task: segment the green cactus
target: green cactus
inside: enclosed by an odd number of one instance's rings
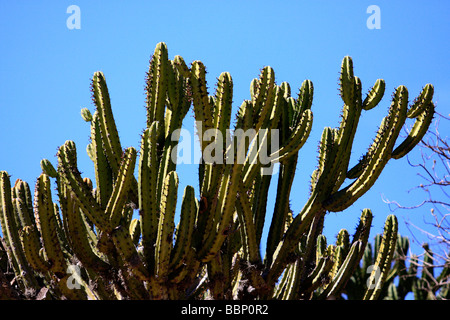
[[[424,300],[431,300],[448,299],[448,280],[450,276],[447,263],[443,266],[439,275],[435,276],[432,270],[434,267],[433,254],[426,243],[422,246],[424,247],[423,259],[420,263],[418,256],[414,254],[408,255],[409,247],[409,238],[398,235],[392,260],[386,265],[389,269],[381,286],[375,285],[370,277],[375,273],[379,276],[382,276],[381,272],[371,272],[378,269],[372,267],[377,264],[377,258],[380,254],[381,245],[383,238],[379,233],[375,238],[374,245],[368,243],[362,260],[362,264],[358,265],[347,286],[344,292],[348,299],[355,300],[363,299],[366,294],[368,298],[370,293],[374,294],[373,288],[378,291],[374,297],[380,300],[403,300],[407,299]],[[419,269],[422,269],[420,276]]]
[[[94,72],[91,89],[95,110],[82,109],[81,116],[90,126],[90,141],[86,150],[94,166],[95,180],[83,177],[77,165],[77,146],[70,139],[58,148],[56,169],[47,158],[41,161],[42,172],[35,186],[34,203],[28,185],[19,179],[11,189],[8,173],[4,172],[0,175],[1,224],[8,265],[14,270],[17,288],[6,287],[1,296],[13,297],[12,291],[29,292],[27,298],[36,298],[42,290],[49,299],[320,299],[341,298],[343,294],[370,299],[384,297],[384,285],[392,285],[393,272],[401,267],[390,268],[397,236],[397,220],[389,215],[374,265],[382,271],[375,288],[355,290],[356,276],[362,272],[358,262],[368,263],[369,237],[372,211],[364,209],[352,240],[346,229],[340,231],[334,245],[328,245],[322,233],[327,212],[344,211],[370,189],[390,159],[399,159],[413,149],[427,130],[434,113],[433,86],[428,84],[408,109],[408,91],[403,85],[396,89],[388,114],[383,120],[372,145],[356,165],[349,169],[352,147],[361,113],[377,106],[385,93],[385,81],[379,78],[364,98],[360,79],[354,75],[352,58],[343,58],[340,76],[340,90],[343,103],[341,124],[337,129],[324,128],[319,146],[318,167],[311,175],[311,196],[298,215],[290,209],[291,190],[299,155],[312,130],[313,120],[312,106],[314,87],[310,80],[304,80],[295,98],[288,83],[276,84],[274,70],[267,65],[250,84],[250,98],[242,102],[232,127],[233,79],[227,71],[218,75],[215,94],[209,95],[205,66],[198,59],[188,66],[180,55],[170,60],[166,44],[158,43],[150,61],[146,81],[146,99],[147,119],[139,148],[122,148],[114,118],[105,75],[101,72]],[[198,190],[189,185],[185,187],[177,227],[175,222],[179,183],[176,156],[183,121],[192,105],[202,156],[199,168]],[[273,164],[280,163],[273,213],[267,206],[269,187],[272,182]],[[409,136],[394,149],[406,118],[416,119]],[[263,228],[271,213],[268,238],[262,240]],[[59,207],[53,202],[52,183],[56,186]],[[420,294],[420,284],[417,280],[411,288]],[[391,295],[405,294],[390,286]],[[266,253],[261,252],[261,243],[267,239]],[[137,209],[140,217],[132,216]]]
[[[394,252],[397,239],[398,223],[396,217],[390,214],[387,219],[382,239],[378,252],[376,260],[369,278],[369,287],[366,292],[363,298],[365,300],[369,299],[372,300],[376,300],[381,292],[382,286],[385,281],[389,271]]]
[[[25,253],[21,245],[19,231],[22,226],[18,224],[15,215],[14,208],[12,202],[11,189],[11,185],[7,171],[0,171],[0,202],[2,210],[2,214],[0,216],[0,220],[2,229],[3,237],[5,241],[6,249],[14,271],[18,278],[18,282],[21,290],[37,288],[37,283],[33,276],[32,270],[30,265],[26,258]]]

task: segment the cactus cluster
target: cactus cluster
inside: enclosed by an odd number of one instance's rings
[[[399,235],[395,244],[391,268],[388,270],[387,275],[378,290],[378,299],[389,300],[405,300],[406,298],[418,300],[448,300],[450,297],[450,267],[447,260],[443,266],[438,266],[441,270],[438,276],[434,275],[437,273],[432,251],[427,243],[422,244],[424,251],[420,262],[418,256],[414,254],[408,255],[410,245],[408,237]],[[363,256],[361,265],[356,268],[344,292],[350,300],[358,300],[366,298],[364,288],[370,281],[369,276],[369,268],[374,265],[376,257],[379,253],[383,239],[381,234],[375,236],[374,245],[368,243]]]
[[[13,187],[7,172],[0,173],[1,224],[3,235],[2,244],[14,274],[14,285],[2,288],[2,298],[13,298],[16,289],[28,298],[73,299],[325,299],[340,296],[367,251],[372,212],[365,208],[351,241],[347,229],[340,232],[335,244],[328,244],[322,233],[326,213],[343,211],[370,189],[390,159],[399,159],[413,149],[426,132],[434,113],[433,85],[426,85],[418,97],[409,105],[407,88],[401,85],[395,90],[390,108],[367,152],[354,167],[349,168],[351,151],[361,113],[377,106],[384,95],[385,82],[379,79],[364,97],[360,79],[353,74],[352,58],[344,57],[340,74],[340,93],[343,101],[342,116],[339,128],[325,127],[319,146],[318,166],[311,176],[310,198],[298,214],[293,214],[289,202],[299,153],[312,128],[313,83],[306,79],[293,97],[289,83],[276,84],[274,69],[265,66],[250,85],[250,99],[243,101],[232,126],[233,80],[227,71],[218,76],[214,95],[209,95],[205,66],[198,59],[188,66],[180,55],[170,59],[166,45],[159,42],[151,58],[146,81],[147,120],[139,149],[122,147],[116,126],[104,73],[96,72],[92,79],[92,96],[96,111],[82,110],[82,118],[90,124],[91,134],[87,152],[95,167],[95,180],[82,176],[77,165],[77,147],[73,141],[67,141],[58,149],[56,169],[47,158],[41,161],[42,173],[36,182],[34,199],[27,183],[18,179]],[[176,158],[180,127],[192,105],[203,156],[199,165],[199,191],[189,185],[184,188],[179,223],[175,225],[176,208],[179,182]],[[389,215],[374,264],[382,277],[373,277],[374,285],[365,289],[363,298],[374,299],[379,297],[382,285],[387,279],[397,237],[397,219]],[[268,212],[267,202],[274,161],[280,163],[274,212]],[[399,133],[408,117],[416,121],[408,137],[398,144]],[[266,217],[272,217],[267,240],[261,239]],[[59,204],[53,201],[52,185],[56,186]],[[261,241],[267,241],[266,253],[260,252]],[[132,215],[138,209],[139,217]]]

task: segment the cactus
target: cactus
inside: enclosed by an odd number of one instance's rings
[[[304,80],[297,94],[293,96],[288,82],[276,84],[274,70],[267,65],[250,84],[250,98],[243,101],[232,125],[233,79],[227,71],[218,75],[215,93],[209,95],[205,65],[196,59],[189,67],[180,55],[170,60],[166,44],[159,42],[150,60],[146,83],[147,120],[138,149],[122,147],[115,122],[105,76],[102,72],[94,72],[91,89],[95,110],[82,109],[81,116],[90,126],[90,142],[86,149],[95,169],[94,181],[82,176],[77,163],[77,145],[69,139],[58,148],[56,168],[47,158],[41,161],[42,172],[36,184],[33,203],[28,185],[19,179],[11,189],[8,173],[1,172],[1,226],[9,264],[14,271],[16,287],[5,287],[1,294],[13,298],[15,290],[28,293],[23,297],[59,299],[324,299],[337,298],[354,287],[354,275],[360,273],[359,261],[366,260],[372,212],[364,208],[352,241],[347,230],[340,230],[335,244],[329,245],[322,233],[327,212],[344,211],[370,189],[390,159],[399,159],[413,149],[427,130],[434,113],[433,85],[427,85],[409,107],[407,87],[399,86],[393,96],[391,106],[367,152],[353,168],[349,168],[351,151],[361,113],[377,107],[385,92],[385,82],[380,78],[363,98],[361,80],[354,75],[352,58],[344,57],[340,74],[340,91],[343,102],[341,123],[337,129],[324,128],[319,146],[318,166],[311,176],[311,195],[299,214],[294,214],[290,207],[291,190],[299,154],[311,131],[313,123],[313,82]],[[176,209],[179,181],[176,162],[179,130],[192,105],[202,156],[199,168],[199,190],[190,185],[185,187],[181,205],[179,224],[175,225]],[[375,263],[382,275],[375,289],[367,290],[364,298],[375,299],[383,295],[383,283],[390,283],[392,276],[388,273],[397,235],[397,218],[389,215]],[[267,206],[268,192],[272,180],[273,164],[280,162],[276,199],[273,212]],[[413,128],[403,142],[396,144],[406,118],[416,119]],[[272,212],[265,253],[261,252],[263,226]],[[52,201],[55,196],[59,199],[59,206]],[[56,195],[51,192],[53,183],[56,188]],[[134,210],[138,210],[139,216],[133,217]]]
[[[407,299],[424,300],[441,300],[448,299],[449,287],[448,281],[450,276],[449,271],[448,262],[444,263],[438,276],[435,276],[433,271],[434,267],[433,254],[426,243],[423,246],[424,250],[422,263],[419,258],[415,253],[408,256],[409,246],[409,239],[404,236],[397,235],[393,254],[391,260],[386,264],[387,272],[382,273],[377,267],[378,256],[380,255],[381,244],[384,238],[381,234],[375,236],[374,245],[368,243],[362,260],[362,264],[357,266],[344,291],[348,299],[355,300],[359,300],[365,297],[374,299],[385,300],[403,300]],[[380,286],[375,284],[372,277],[376,274],[378,278],[384,276]],[[419,269],[423,270],[419,273]]]
[[[365,300],[369,299],[372,300],[376,300],[381,292],[382,285],[385,281],[389,271],[395,248],[397,238],[398,224],[396,217],[392,215],[390,215],[387,220],[381,242],[376,259],[376,260],[369,278],[369,287],[366,292],[363,298]]]

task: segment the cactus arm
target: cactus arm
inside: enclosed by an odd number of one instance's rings
[[[132,147],[126,149],[123,157],[114,187],[113,192],[107,206],[106,211],[106,215],[110,217],[110,222],[114,228],[119,224],[122,217],[122,211],[127,199],[131,186],[132,180],[134,177],[133,173],[135,165],[137,154],[136,150]]]
[[[319,195],[322,202],[324,197],[329,193],[330,186],[336,181],[336,176],[331,175],[331,169],[336,166],[336,154],[338,147],[336,142],[337,134],[337,129],[333,129],[329,127],[325,127],[322,133],[321,140],[319,146],[319,152],[318,167],[313,174],[311,181],[311,193],[315,195]],[[317,192],[322,189],[324,191]]]
[[[103,211],[90,192],[89,188],[84,182],[77,168],[76,161],[76,150],[75,143],[68,141],[60,147],[58,152],[59,170],[63,180],[70,191],[72,191],[82,210],[99,229],[105,231],[111,231],[110,223]]]
[[[111,106],[110,98],[104,74],[101,72],[95,72],[92,79],[92,86],[93,100],[96,106],[96,112],[97,110],[100,126],[100,130],[102,137],[103,145],[106,155],[114,173],[118,171],[120,162],[120,158],[122,154],[122,149],[119,138],[112,111]]]
[[[197,227],[199,231],[195,238],[196,247],[204,246],[201,243],[206,240],[207,236],[210,235],[216,223],[216,207],[220,205],[223,202],[225,189],[221,187],[224,178],[223,174],[226,168],[226,165],[219,164],[207,163],[202,156],[202,162],[200,165],[199,176],[201,180],[201,191],[200,206]],[[220,177],[215,180],[212,178],[213,174],[217,177]],[[222,172],[222,176],[218,174]]]
[[[213,107],[210,103],[206,84],[206,71],[205,67],[202,62],[197,60],[192,63],[191,68],[190,83],[191,81],[193,103],[195,118],[197,122],[202,127],[197,128],[199,132],[203,133],[207,130],[213,128],[212,111]],[[201,149],[203,153],[207,141],[203,141],[202,137],[200,137]]]
[[[179,107],[180,101],[180,92],[182,92],[180,84],[178,80],[178,70],[174,62],[175,61],[168,60],[167,75],[168,84],[167,89],[167,97],[166,101],[167,107],[166,114],[169,109],[171,116],[175,116],[181,111],[176,109]],[[168,137],[169,126],[166,126],[166,131],[165,136]]]
[[[229,131],[232,107],[233,87],[233,82],[231,76],[228,72],[224,72],[219,77],[217,83],[217,87],[214,100],[215,104],[213,116],[214,142],[205,149],[206,150],[209,146],[214,145],[215,147],[219,146],[219,150],[225,151],[221,154],[224,164],[226,161],[225,157],[227,148],[227,142],[230,138],[229,135]],[[225,166],[216,164],[213,169],[213,163],[207,163],[207,174],[210,178],[209,191],[213,194],[219,185],[220,177],[223,173]]]
[[[221,132],[223,139],[223,150],[227,149],[226,148],[226,142],[227,130],[230,126],[231,114],[232,109],[233,89],[233,82],[231,76],[228,72],[224,72],[220,74],[217,82],[217,86],[215,96],[215,104],[213,120],[213,126],[218,130],[217,133]]]
[[[359,177],[367,166],[369,159],[367,153],[360,158],[360,159],[357,164],[347,171],[346,177],[350,179],[355,179]]]
[[[67,238],[65,229],[60,214],[59,206],[55,203],[53,203],[53,213],[56,225],[56,229],[58,238],[62,249],[66,256],[71,256],[72,254],[72,249]]]
[[[191,246],[188,250],[184,257],[184,262],[179,264],[178,268],[172,269],[169,276],[171,282],[177,284],[181,284],[188,287],[188,284],[192,284],[192,281],[197,277],[200,266],[200,262],[196,258],[196,254],[195,249]]]
[[[361,174],[353,183],[330,196],[325,205],[328,210],[335,211],[341,211],[351,205],[373,185],[383,169],[390,157],[391,152],[400,130],[406,118],[407,99],[408,95],[406,88],[401,85],[396,91],[390,110],[389,114],[383,121],[379,129],[375,140],[368,152],[369,156],[369,160],[364,171]]]
[[[317,199],[317,195],[313,194],[305,205],[301,212],[295,217],[286,232],[282,241],[278,245],[273,256],[274,256],[272,264],[268,267],[267,282],[269,286],[273,285],[280,275],[281,275],[282,271],[288,262],[287,259],[301,235],[306,231],[314,217],[323,215],[325,212],[321,203]]]
[[[450,297],[450,285],[448,281],[449,280],[450,272],[450,265],[446,264],[443,268],[440,274],[436,279],[436,280],[440,287],[439,292],[437,295],[437,299],[442,300],[449,299]]]
[[[205,262],[212,258],[218,251],[223,242],[227,236],[231,221],[234,212],[236,195],[238,191],[239,182],[241,179],[241,175],[244,164],[238,162],[237,157],[241,154],[246,154],[246,149],[245,136],[241,136],[237,142],[237,149],[234,155],[232,165],[228,164],[225,165],[221,182],[217,186],[217,201],[212,205],[206,196],[206,213],[211,215],[206,222],[203,239],[202,249],[199,253],[200,259]],[[212,230],[214,220],[217,226],[215,232],[207,232]],[[200,214],[200,225],[203,225],[203,218]],[[202,192],[205,186],[203,181]],[[214,194],[206,194],[210,197]],[[229,147],[234,148],[234,145]]]
[[[399,159],[408,153],[420,141],[427,130],[433,116],[434,106],[430,113],[424,111],[429,111],[433,107],[417,103],[408,110],[407,117],[411,118],[414,117],[418,118],[415,123],[413,129],[405,141],[393,151],[391,157],[395,159]],[[363,104],[363,109],[364,107],[366,111],[374,107],[372,106],[368,108],[364,105],[367,101],[368,104],[377,104],[382,97],[376,98],[375,96],[381,95],[382,96],[384,92],[384,80],[378,79],[375,85],[370,91]],[[347,172],[347,178],[354,179],[361,175],[361,174],[368,163],[368,155],[364,155],[361,159],[358,164]],[[416,111],[412,112],[416,105],[416,104],[420,106]],[[425,101],[418,97],[415,101]],[[418,110],[421,112],[419,117]],[[383,84],[379,84],[380,80]],[[431,97],[429,102],[431,104]]]
[[[273,260],[266,257],[267,261],[273,261],[270,265],[266,265],[266,268],[271,268],[268,271],[267,280],[269,287],[280,276],[284,267],[287,263],[286,260],[294,245],[305,231],[315,216],[323,215],[325,211],[322,205],[322,196],[317,190],[323,190],[321,186],[326,184],[328,180],[333,179],[327,173],[334,159],[333,154],[335,151],[335,130],[327,127],[323,131],[320,145],[318,177],[311,195],[309,199],[301,211],[294,219],[287,230],[282,241],[280,241],[273,255]]]
[[[298,115],[303,113],[306,109],[311,109],[313,101],[314,89],[314,87],[312,81],[308,80],[304,80],[300,88],[297,99],[296,98],[295,105],[296,105],[294,114],[293,115],[293,119],[299,118],[298,117]],[[296,125],[295,121],[293,124]]]
[[[302,284],[302,286],[307,287],[303,293],[304,296],[313,292],[319,288],[323,283],[324,278],[325,280],[325,275],[328,274],[333,266],[333,260],[328,257],[321,257],[318,262],[312,273],[306,278]]]
[[[181,76],[182,76],[185,78],[189,78],[190,74],[190,70],[186,64],[185,61],[182,56],[178,55],[176,55],[173,60],[174,64]]]
[[[42,171],[50,177],[55,178],[57,177],[57,173],[54,167],[48,159],[42,159],[40,163],[40,164]]]
[[[195,196],[195,192],[193,186],[186,186],[183,196],[182,203],[179,226],[177,230],[176,237],[176,241],[173,250],[171,254],[171,259],[169,269],[173,270],[180,266],[180,264],[184,263],[187,257],[190,252],[196,217],[198,208],[198,204]]]
[[[101,72],[96,72],[93,77],[92,84],[93,100],[96,106],[96,112],[98,113],[100,132],[102,140],[103,151],[105,154],[114,176],[117,176],[121,161],[121,157],[123,152],[120,141],[112,110],[107,86],[104,74]],[[137,182],[133,178],[131,200],[137,204]]]
[[[261,181],[259,184],[259,189],[255,189],[254,193],[253,202],[253,206],[252,206],[256,229],[258,243],[261,243],[262,236],[264,227],[266,223],[266,215],[269,191],[272,178],[272,175],[260,175]]]
[[[92,235],[89,234],[88,229],[80,211],[80,209],[76,201],[70,196],[66,199],[68,200],[67,209],[67,216],[66,214],[68,229],[68,234],[75,254],[86,268],[91,268],[96,271],[107,271],[110,267],[106,262],[101,259],[95,249],[96,242],[93,242]]]
[[[297,164],[297,157],[293,157],[288,160],[284,164],[280,165],[280,169],[277,188],[276,200],[273,215],[268,234],[267,242],[265,263],[270,265],[275,250],[279,242],[282,238],[284,231],[287,217],[289,210],[289,197],[294,177],[292,173]]]
[[[292,134],[289,138],[289,142],[274,153],[270,156],[273,160],[271,161],[277,161],[281,162],[287,159],[292,156],[296,156],[299,149],[303,146],[310,134],[312,126],[312,122],[313,116],[311,110],[305,110],[301,118],[299,125],[295,129]],[[274,156],[278,155],[278,157]]]
[[[328,298],[335,295],[339,294],[343,289],[351,276],[357,263],[359,263],[358,257],[360,256],[360,252],[364,250],[362,242],[358,240],[352,244],[351,248],[346,257],[339,268],[339,270],[333,278],[333,280],[321,294],[321,298]]]
[[[409,238],[399,235],[397,240],[396,253],[397,257],[395,266],[397,273],[399,277],[398,286],[395,286],[398,295],[402,300],[411,289],[411,279],[413,278],[408,276],[408,270],[405,263],[406,257],[408,253],[409,247]],[[415,277],[415,274],[412,276]]]
[[[149,70],[147,74],[146,88],[147,96],[147,128],[155,121],[159,121],[159,132],[163,133],[165,132],[164,123],[164,113],[166,100],[166,96],[168,88],[168,73],[169,63],[167,46],[163,43],[158,43],[150,61]],[[161,142],[161,134],[158,134],[158,141]]]
[[[12,263],[14,272],[19,279],[18,284],[22,289],[29,288],[36,288],[37,284],[32,271],[26,259],[26,256],[23,250],[16,221],[13,215],[14,210],[12,202],[11,191],[11,186],[9,176],[6,171],[0,171],[0,222],[4,241],[5,240],[7,253]]]
[[[353,236],[352,244],[356,241],[361,241],[364,247],[364,250],[362,250],[358,259],[359,262],[362,259],[367,245],[370,232],[370,228],[373,220],[373,215],[371,210],[369,209],[364,209],[361,214],[361,216],[357,227],[355,232]]]
[[[382,79],[377,79],[373,87],[370,89],[368,94],[363,102],[362,107],[365,110],[369,110],[373,108],[378,105],[378,104],[381,100],[384,94],[385,90],[385,81]]]
[[[31,217],[27,214],[27,210],[26,205],[22,199],[20,198],[16,198],[12,198],[13,211],[17,221],[16,222],[18,229],[20,229],[28,225],[33,225],[33,223],[30,218]]]
[[[302,273],[302,265],[301,261],[297,260],[286,268],[285,272],[287,272],[287,277],[283,280],[285,281],[283,290],[279,293],[280,299],[285,300],[298,300],[298,286]]]
[[[189,110],[191,102],[191,95],[190,97],[191,90],[189,85],[189,81],[186,76],[186,72],[189,76],[189,70],[181,57],[178,56],[178,61],[169,61],[169,67],[168,72],[169,76],[168,99],[167,98],[168,107],[166,110],[166,114],[170,112],[170,120],[166,129],[166,138],[173,145],[177,143],[173,138],[173,134],[174,130],[181,128],[183,120]],[[172,137],[172,139],[168,138]]]
[[[13,215],[14,210],[13,208],[11,192],[11,186],[9,176],[6,171],[0,171],[0,209],[2,210],[0,213],[0,219],[3,238],[4,238],[9,258],[12,260],[13,267],[17,270],[18,267],[17,262],[17,258],[15,258],[15,254],[19,255],[19,248],[16,246],[21,242],[15,242],[14,237],[17,233],[17,228],[16,221]]]
[[[276,287],[276,288],[273,295],[274,299],[281,300],[286,299],[285,297],[289,296],[292,281],[295,279],[296,273],[298,270],[297,265],[297,261],[287,266],[285,270],[281,279]]]
[[[217,226],[216,232],[210,233],[206,240],[205,244],[199,254],[201,258],[201,260],[205,262],[212,258],[216,255],[227,236],[231,221],[234,212],[236,195],[238,190],[239,183],[238,182],[241,178],[240,174],[242,168],[242,164],[235,164],[230,167],[227,166],[222,180],[218,202],[216,209],[220,214]]]
[[[358,286],[358,284],[355,289],[355,279],[363,279],[360,275],[363,274],[367,267],[364,263],[362,268],[358,267],[359,262],[368,251],[367,249],[368,245],[368,239],[373,216],[371,211],[368,209],[363,209],[360,219],[352,240],[351,245],[352,247],[356,242],[360,243],[359,255],[355,259],[356,263],[352,265],[353,270],[345,270],[352,278],[348,278],[339,285],[334,288],[339,290],[329,295],[335,295],[345,289],[349,299],[353,299],[353,297],[362,295]],[[336,249],[348,256],[350,243],[348,233],[344,228],[339,234],[336,243]],[[328,284],[325,290],[330,293],[332,284]],[[342,285],[350,280],[349,286],[344,286]],[[330,270],[330,274],[334,277],[337,273],[333,274]],[[333,281],[338,281],[338,279],[339,278],[332,278]],[[326,296],[329,293],[324,293],[322,297]],[[339,268],[338,272],[342,272]],[[324,247],[326,243],[321,246]],[[320,250],[324,252],[324,249]],[[324,256],[322,254],[318,256]],[[340,279],[341,282],[344,279]],[[362,280],[358,280],[360,281],[362,284]],[[336,267],[334,270],[337,271]],[[340,264],[340,268],[342,268]]]
[[[338,246],[342,247],[344,255],[346,256],[348,253],[350,246],[349,234],[347,230],[345,229],[341,229],[338,234],[337,237],[336,242],[336,246]]]
[[[316,258],[314,271],[308,276],[309,281],[305,281],[306,284],[311,283],[311,286],[307,286],[307,292],[312,292],[318,287],[314,287],[314,283],[318,283],[319,279],[323,279],[327,275],[328,275],[332,268],[334,263],[327,249],[327,239],[323,234],[319,234],[316,240]],[[305,287],[304,285],[301,286]]]
[[[92,114],[88,108],[82,108],[80,112],[82,119],[86,122],[92,122],[93,118]]]
[[[281,298],[283,300],[287,300],[291,299],[291,297],[295,296],[296,293],[294,289],[296,287],[295,285],[301,271],[299,267],[300,261],[297,261],[293,263],[293,264],[289,266],[289,272],[285,281],[284,287]]]
[[[52,200],[50,180],[46,174],[41,174],[36,183],[35,194],[35,218],[38,230],[40,231],[43,245],[46,255],[51,266],[51,271],[57,275],[60,279],[65,274],[67,265],[57,232],[57,223]]]
[[[206,197],[204,197],[200,200],[204,203],[204,210],[200,207],[199,217],[200,219],[200,225],[202,233],[202,244],[200,245],[202,248],[198,254],[202,262],[208,262],[216,253],[216,248],[212,248],[214,242],[217,237],[217,226],[220,222],[220,216],[216,216],[216,212],[224,212],[222,207],[225,201],[228,188],[230,184],[229,182],[230,178],[229,174],[225,174],[219,184],[216,196],[218,201],[208,201]],[[227,217],[228,221],[230,221],[232,217]],[[214,228],[216,228],[216,234],[213,232]],[[229,173],[229,168],[227,168],[227,173]],[[225,235],[223,235],[223,240],[225,239]]]
[[[402,143],[397,147],[396,147],[392,153],[392,158],[397,159],[401,158],[413,149],[422,139],[427,132],[433,118],[434,112],[434,106],[432,102],[430,102],[424,111],[418,115],[414,124],[411,130],[408,135]]]
[[[313,220],[310,224],[309,231],[301,237],[300,242],[295,253],[299,257],[296,263],[298,271],[292,284],[291,294],[286,299],[295,299],[304,298],[303,293],[305,289],[306,282],[304,281],[308,278],[315,260],[316,248],[317,243],[319,234],[322,232],[323,224],[323,217],[317,216]]]
[[[261,127],[267,120],[270,116],[272,111],[274,98],[275,98],[275,75],[274,71],[271,67],[267,66],[262,69],[258,80],[252,81],[251,88],[251,97],[255,112],[254,113],[254,128],[257,132]]]
[[[237,129],[241,129],[244,131],[248,130],[248,129],[252,128],[253,122],[253,105],[251,101],[249,100],[244,100],[239,108],[236,117],[235,131]]]
[[[277,128],[281,131],[280,136],[280,144],[284,146],[287,142],[287,139],[292,129],[297,127],[297,125],[291,126],[294,121],[295,104],[296,102],[294,98],[290,96],[290,88],[288,83],[283,82],[280,86],[283,97],[282,110],[280,116],[280,120]]]
[[[227,73],[222,73],[218,80],[216,93],[214,97],[208,96],[205,77],[206,73],[204,65],[199,61],[193,61],[191,68],[191,84],[193,96],[194,113],[201,145],[202,154],[212,146],[217,146],[218,142],[216,134],[222,133],[222,146],[225,146],[226,129],[229,125],[230,119],[232,96],[232,81],[231,76]],[[199,216],[198,224],[200,233],[195,238],[197,243],[211,231],[215,222],[216,208],[222,202],[212,200],[218,195],[221,184],[221,178],[225,169],[224,165],[205,162],[200,165],[202,169],[200,179],[201,194],[202,200],[201,204],[204,208]],[[209,145],[203,135],[204,132],[208,133],[210,129],[215,129],[213,137],[215,141]],[[222,188],[222,197],[225,189]],[[202,161],[208,160],[203,157]]]
[[[176,205],[178,184],[179,182],[177,173],[174,171],[170,171],[167,175],[164,181],[162,191],[160,213],[156,245],[156,275],[163,282],[167,276],[169,271],[170,257],[173,245],[174,222],[174,218]]]
[[[244,252],[250,264],[255,265],[261,264],[261,260],[259,248],[259,243],[256,237],[256,232],[255,223],[252,212],[251,208],[251,204],[245,194],[245,190],[241,181],[241,186],[238,194],[238,198],[236,202],[236,206],[241,228],[243,228],[243,234],[242,242],[244,246]]]
[[[30,188],[28,183],[19,179],[15,183],[14,188],[17,198],[20,202],[21,211],[22,215],[20,217],[23,226],[29,225],[33,225],[35,223],[34,219],[33,204]]]
[[[141,223],[142,237],[143,253],[149,270],[153,270],[154,266],[155,252],[154,243],[156,242],[156,238],[158,227],[158,221],[159,203],[157,197],[158,171],[157,148],[157,130],[158,122],[153,122],[148,129],[144,131],[141,144],[139,164],[139,208]]]
[[[409,118],[416,118],[425,111],[429,108],[429,104],[432,103],[432,98],[434,94],[434,86],[430,84],[427,84],[422,90],[419,96],[415,99],[414,100],[412,105],[408,111],[407,116]]]
[[[389,215],[386,220],[384,231],[381,243],[378,252],[375,264],[373,269],[370,275],[370,283],[375,285],[370,286],[366,291],[363,300],[376,300],[381,292],[384,283],[388,274],[395,249],[397,238],[398,225],[397,218],[393,215]],[[376,275],[379,275],[378,279],[377,279]]]
[[[150,276],[139,255],[134,244],[127,228],[123,226],[119,225],[111,233],[113,241],[125,264],[138,279],[142,281],[149,281]]]
[[[355,91],[356,91],[354,78],[353,67],[353,61],[349,56],[345,56],[343,60],[341,66],[340,79],[339,77],[340,83],[340,92],[342,99],[346,105],[352,105],[354,102]]]
[[[353,143],[362,108],[361,103],[361,80],[353,75],[353,63],[351,58],[347,56],[343,60],[341,68],[340,85],[341,98],[344,102],[342,113],[342,118],[339,129],[336,134],[335,141],[336,146],[335,150],[336,154],[334,155],[335,159],[329,169],[330,174],[332,177],[336,177],[332,188],[327,187],[326,193],[331,191],[336,191],[342,184],[345,179],[351,152],[351,148]]]
[[[24,227],[20,233],[21,239],[22,244],[26,258],[32,268],[40,273],[44,273],[50,270],[50,265],[48,261],[44,260],[39,253],[40,249],[41,249],[41,245],[38,233],[35,226],[28,225]]]
[[[260,171],[262,164],[257,158],[265,157],[271,145],[272,130],[277,129],[279,121],[285,101],[284,94],[280,86],[276,86],[271,90],[274,91],[271,103],[262,108],[270,108],[264,118],[260,117],[258,121],[262,119],[264,120],[255,130],[256,134],[253,145],[248,154],[243,168],[244,186],[249,189],[256,176]],[[270,159],[272,163],[278,161],[275,159]],[[293,150],[285,150],[285,152]],[[279,154],[276,151],[275,155]],[[290,152],[289,156],[293,154]]]
[[[341,73],[341,96],[345,103],[344,110],[343,119],[341,123],[341,128],[337,131],[326,128],[322,136],[321,148],[319,162],[319,169],[317,172],[317,178],[314,184],[313,193],[316,195],[310,197],[309,204],[310,206],[328,194],[329,191],[323,191],[323,188],[330,188],[326,186],[338,187],[345,177],[342,171],[347,170],[346,165],[348,165],[348,158],[347,154],[352,142],[361,109],[358,102],[358,96],[356,93],[360,91],[360,83],[359,79],[353,76],[352,61],[348,58],[344,58]],[[309,215],[310,219],[312,216],[306,205],[301,214],[297,217],[297,221],[292,224],[291,228],[298,227],[300,221],[303,215]],[[333,180],[340,176],[340,182],[329,183]],[[316,210],[320,211],[320,204],[315,203]],[[322,190],[317,194],[317,190]],[[294,234],[293,228],[291,231]]]
[[[112,192],[113,186],[113,176],[112,169],[108,161],[104,151],[103,146],[99,116],[99,112],[96,111],[91,122],[91,142],[88,146],[88,152],[94,165],[96,185],[96,199],[102,209],[105,209]]]
[[[334,248],[333,255],[333,262],[334,260],[333,266],[330,272],[330,278],[332,279],[336,279],[337,274],[341,267],[346,257],[343,247],[339,245],[335,245],[333,248]]]

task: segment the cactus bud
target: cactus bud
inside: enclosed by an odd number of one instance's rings
[[[81,111],[81,117],[82,117],[84,121],[89,122],[91,122],[93,118],[93,117],[89,109],[85,108],[82,108]]]
[[[48,159],[42,159],[40,163],[41,168],[43,172],[44,173],[53,178],[55,178],[57,177],[57,173],[54,167]]]

